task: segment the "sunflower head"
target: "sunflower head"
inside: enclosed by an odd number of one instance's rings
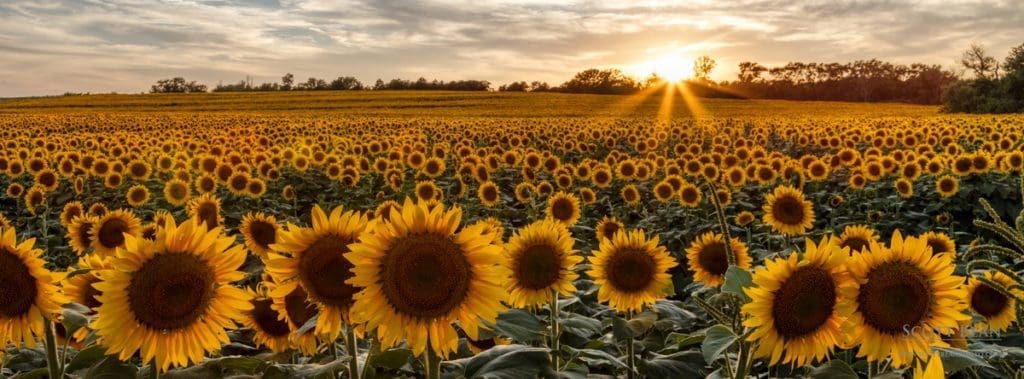
[[[964,278],[954,274],[953,254],[934,254],[925,240],[914,237],[905,237],[897,230],[893,235],[888,247],[874,242],[868,250],[853,255],[846,264],[856,284],[843,302],[855,310],[847,321],[861,343],[858,355],[877,362],[891,356],[893,367],[904,367],[916,357],[925,358],[930,352],[930,346],[942,344],[940,334],[949,334],[970,317],[963,313],[966,308],[966,292],[961,288]]]
[[[406,339],[416,355],[427,349],[427,340],[431,342],[430,348],[442,355],[455,351],[458,345],[458,334],[451,325],[455,322],[472,338],[478,338],[479,330],[487,323],[492,323],[504,308],[501,303],[508,296],[503,285],[510,276],[502,264],[502,248],[494,243],[494,236],[485,232],[486,228],[481,224],[460,229],[461,212],[459,208],[446,209],[443,205],[430,206],[424,202],[415,203],[407,199],[400,209],[393,210],[389,221],[376,224],[371,233],[365,233],[358,243],[351,245],[346,257],[356,268],[348,283],[364,288],[355,298],[352,313],[353,323],[366,323],[367,330],[376,330],[383,346],[392,346],[402,339]]]
[[[844,265],[849,255],[847,248],[840,247],[836,239],[826,235],[818,244],[806,238],[803,252],[790,254],[787,258],[777,258],[767,261],[765,265],[755,270],[753,277],[754,286],[744,290],[752,300],[742,306],[742,311],[748,315],[743,324],[753,330],[747,340],[758,342],[754,356],[769,358],[769,364],[790,363],[800,366],[816,361],[825,361],[836,346],[846,345],[846,334],[842,324],[852,309],[843,302],[853,283]]]
[[[162,371],[200,361],[205,353],[215,351],[230,341],[225,329],[236,329],[236,322],[243,320],[243,311],[251,309],[250,294],[229,284],[245,278],[245,273],[236,270],[243,264],[246,255],[242,246],[234,244],[234,238],[224,236],[220,227],[210,230],[194,219],[180,225],[170,222],[161,229],[155,241],[147,241],[132,235],[125,235],[124,248],[118,249],[111,268],[99,272],[101,280],[93,286],[101,293],[97,297],[100,303],[93,326],[110,354],[116,355],[122,360],[130,359],[137,351],[144,362],[152,362]]]
[[[288,323],[274,306],[274,300],[268,297],[266,291],[257,292],[252,290],[248,290],[251,300],[252,309],[245,312],[241,323],[254,332],[253,340],[256,344],[268,347],[272,352],[279,353],[287,351],[292,345],[289,338],[292,331]]]
[[[811,202],[805,199],[803,192],[788,185],[782,185],[775,188],[773,193],[766,195],[766,203],[763,208],[764,212],[764,222],[769,225],[775,231],[787,235],[796,235],[801,234],[813,227],[815,218]]]
[[[988,330],[999,332],[1006,330],[1016,319],[1017,314],[1016,300],[1012,297],[1006,295],[1007,291],[1019,297],[1024,296],[1024,291],[1007,289],[1015,284],[1014,280],[1002,273],[989,271],[980,276],[985,280],[975,277],[971,277],[968,282],[967,291],[968,304],[970,309],[982,319],[975,326],[976,330],[984,331]],[[998,289],[993,286],[1002,287]]]
[[[564,225],[549,219],[536,222],[517,231],[505,246],[505,265],[511,274],[506,286],[510,294],[510,304],[515,307],[539,307],[551,301],[554,291],[569,297],[575,290],[574,281],[578,276],[572,269],[583,260],[573,249],[574,240]]]
[[[128,236],[135,237],[139,237],[141,230],[141,222],[132,211],[118,209],[120,210],[109,211],[99,218],[89,230],[90,239],[93,251],[104,256],[110,256],[114,255],[115,250],[124,246]]]
[[[501,196],[498,186],[493,181],[484,181],[478,188],[477,194],[481,204],[487,207],[493,207],[499,203]]]
[[[593,251],[588,260],[592,267],[587,273],[599,287],[598,298],[600,302],[607,303],[618,312],[637,312],[671,292],[671,276],[667,271],[678,264],[665,248],[659,244],[659,237],[647,238],[642,230],[623,230],[618,232],[611,238],[600,241],[598,250]]]
[[[950,236],[942,232],[929,231],[921,235],[919,238],[925,241],[929,247],[931,247],[933,254],[951,253],[956,254],[956,247],[955,243]]]
[[[565,226],[571,226],[578,222],[580,215],[580,204],[579,200],[575,195],[560,191],[554,194],[547,199],[547,210],[546,208],[547,217]]]
[[[694,280],[711,287],[717,287],[724,283],[725,274],[729,266],[729,262],[724,238],[720,233],[708,232],[697,237],[686,251],[689,268],[694,275]],[[729,246],[736,257],[736,265],[744,269],[749,269],[751,262],[747,246],[737,238],[732,238]]]
[[[18,346],[35,347],[37,340],[44,334],[44,318],[51,320],[61,313],[61,305],[67,301],[55,283],[62,279],[64,275],[52,273],[46,269],[41,250],[34,247],[35,238],[18,242],[14,228],[0,228],[0,343]]]
[[[262,212],[249,212],[243,217],[240,229],[242,235],[243,235],[246,247],[251,251],[260,256],[265,257],[267,253],[271,251],[271,247],[276,241],[276,237],[280,229],[275,217],[271,215],[267,215]]]
[[[189,218],[196,219],[198,223],[203,223],[209,228],[214,228],[222,226],[223,222],[223,217],[221,214],[221,199],[210,193],[206,193],[194,198],[188,202],[187,211]]]
[[[599,221],[595,228],[595,231],[597,235],[597,240],[610,239],[614,237],[617,232],[626,229],[623,223],[613,216],[612,217],[604,216],[601,221]]]
[[[839,236],[838,241],[839,247],[848,248],[851,254],[869,249],[871,244],[879,242],[879,236],[875,230],[866,225],[850,225],[845,227],[843,233]]]
[[[312,226],[300,227],[289,223],[286,230],[280,232],[271,248],[276,252],[269,255],[266,270],[281,286],[280,291],[289,290],[287,285],[296,280],[308,294],[311,301],[317,305],[320,313],[316,329],[318,335],[331,339],[336,338],[340,334],[342,321],[347,320],[357,288],[346,282],[353,274],[353,264],[344,258],[351,244],[357,241],[369,224],[368,215],[338,206],[327,215],[318,205],[311,210]]]

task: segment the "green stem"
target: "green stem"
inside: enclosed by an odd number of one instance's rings
[[[160,375],[160,373],[159,369],[154,360],[154,362],[150,364],[149,378],[152,379],[159,379]]]
[[[626,339],[627,367],[628,365],[627,378],[630,379],[636,379],[635,358],[635,354],[633,340],[632,336]],[[632,318],[632,312],[627,312],[627,321]]]
[[[367,355],[366,362],[363,367],[361,377],[365,378],[370,375],[370,365],[367,363],[370,362],[371,357],[380,352],[380,345],[377,340],[378,339],[371,337],[368,338],[370,345]]]
[[[345,336],[346,348],[350,357],[349,366],[349,377],[353,379],[360,379],[360,373],[358,365],[358,349],[357,338],[354,331],[354,327],[347,325],[345,328]]]
[[[748,368],[749,352],[751,348],[750,343],[740,341],[739,346],[739,356],[737,364],[736,375],[737,378],[745,378]]]
[[[552,295],[549,303],[550,307],[551,349],[553,367],[554,367],[557,372],[559,370],[560,338],[560,324],[559,326],[560,319],[558,303],[558,294],[556,290],[552,290]]]
[[[44,323],[45,345],[47,366],[50,378],[60,378],[60,369],[58,361],[57,348],[55,339],[54,328],[52,322],[44,317],[43,321]]]
[[[426,351],[424,355],[425,363],[424,365],[426,373],[425,374],[426,379],[440,379],[440,360],[436,353],[431,346],[431,344],[428,337]]]

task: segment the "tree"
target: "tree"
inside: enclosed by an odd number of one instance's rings
[[[294,75],[290,73],[287,73],[282,77],[281,82],[282,82],[281,89],[287,91],[287,90],[291,90],[294,83]]]
[[[176,77],[169,79],[158,80],[151,88],[151,93],[182,93],[203,92],[207,92],[207,86],[193,81],[187,81],[182,77]]]
[[[768,70],[763,66],[755,62],[741,62],[739,65],[739,71],[738,78],[740,82],[749,83],[762,80],[761,75]]]
[[[329,85],[329,89],[334,90],[363,90],[363,84],[357,79],[351,76],[346,76],[344,77],[339,77],[332,81]]]
[[[384,81],[380,78],[378,78],[372,88],[374,90],[381,90],[386,89],[386,85]]]
[[[698,81],[706,82],[710,81],[710,75],[716,66],[716,61],[707,55],[702,55],[695,60],[693,65],[694,79]]]
[[[964,67],[973,72],[976,79],[987,80],[993,80],[998,79],[999,73],[999,65],[994,57],[988,56],[985,51],[983,45],[973,42],[967,50],[963,52],[960,62]]]
[[[514,82],[507,84],[499,86],[498,91],[505,92],[525,92],[529,89],[529,85],[524,81],[517,81],[519,82]]]
[[[632,78],[627,76],[617,69],[611,69],[601,70],[592,68],[579,72],[570,80],[564,83],[561,87],[561,91],[572,93],[620,94],[626,94],[638,92],[642,87]]]

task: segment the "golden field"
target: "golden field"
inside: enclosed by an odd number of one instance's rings
[[[908,377],[1011,377],[1021,375],[1024,232],[1021,174],[1024,170],[1024,116],[941,115],[936,107],[914,105],[666,98],[658,91],[634,96],[387,91],[265,94],[102,95],[0,100],[0,340],[7,344],[3,375],[43,376],[448,377],[487,378],[623,376],[656,378],[705,376]]]

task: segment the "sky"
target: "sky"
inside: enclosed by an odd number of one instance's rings
[[[973,42],[981,42],[1000,62],[1011,47],[1024,43],[1024,0],[815,1],[751,0],[725,1],[577,1],[501,0],[489,1],[335,0],[4,0],[0,2],[0,97],[50,95],[68,92],[143,92],[158,79],[179,76],[211,85],[236,82],[250,76],[256,83],[278,81],[284,73],[293,72],[297,82],[312,76],[329,80],[339,76],[353,76],[370,85],[378,78],[477,79],[499,84],[520,80],[539,80],[558,85],[585,68],[619,68],[639,78],[666,66],[687,67],[694,57],[707,54],[718,61],[712,80],[735,80],[738,62],[755,61],[769,66],[793,61],[842,62],[875,58],[901,63],[921,62],[953,67],[960,53]]]

